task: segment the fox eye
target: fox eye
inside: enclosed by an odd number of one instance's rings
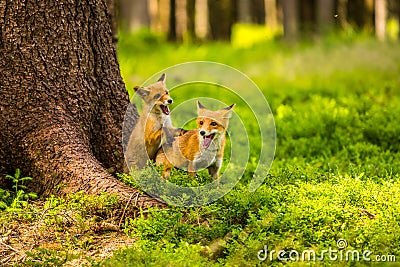
[[[213,126],[217,126],[217,123],[215,122],[211,122],[210,125]]]
[[[202,125],[203,125],[203,121],[200,121],[199,124]]]
[[[156,94],[153,98],[156,99],[158,99],[162,96],[160,94]]]
[[[170,93],[167,91],[165,91],[165,94],[168,95]]]

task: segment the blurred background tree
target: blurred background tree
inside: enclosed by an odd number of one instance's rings
[[[384,40],[388,37],[399,39],[400,1],[396,0],[264,0],[118,0],[118,7],[119,29],[125,32],[134,32],[140,29],[148,29],[152,32],[163,35],[169,40],[175,42],[192,42],[208,40],[219,40],[230,41],[237,25],[251,25],[268,31],[259,30],[260,34],[268,32],[273,34],[267,34],[264,38],[283,38],[290,41],[295,41],[309,36],[316,37],[323,36],[334,31],[348,31],[365,32],[376,35],[379,40]]]

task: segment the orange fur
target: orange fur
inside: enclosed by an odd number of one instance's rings
[[[156,158],[156,164],[165,166],[163,176],[169,178],[170,171],[173,166],[185,169],[193,175],[200,169],[207,168],[210,174],[215,178],[219,178],[219,171],[221,167],[226,139],[225,136],[231,114],[232,109],[234,105],[221,110],[215,111],[208,110],[198,102],[198,117],[196,121],[197,125],[197,129],[188,131],[182,135],[175,138],[171,144],[166,145],[158,151]]]
[[[165,80],[165,74],[163,74],[157,82],[147,87],[135,87],[135,92],[142,100],[144,104],[142,113],[130,136],[125,154],[127,164],[129,169],[136,166],[140,169],[146,165],[148,159],[154,160],[157,152],[161,144],[162,128],[166,131],[173,132],[179,131],[179,129],[173,128],[170,118],[168,105],[172,104],[172,100],[166,87]]]

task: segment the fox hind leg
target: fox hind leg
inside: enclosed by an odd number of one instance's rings
[[[165,153],[161,147],[158,153],[157,152],[156,161],[156,165],[159,166],[161,165],[163,170],[162,175],[163,178],[168,179],[170,176],[171,171],[172,167],[171,163],[170,163],[165,154]]]

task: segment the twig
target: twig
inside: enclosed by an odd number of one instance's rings
[[[0,263],[4,264],[11,260],[11,258],[17,253],[14,252],[10,254],[7,256],[7,257],[0,260]]]
[[[138,198],[139,200],[140,193],[137,193],[137,195],[135,201],[135,205],[134,203],[135,207],[136,207],[138,203]]]
[[[41,214],[39,219],[37,223],[37,225],[40,223],[43,218],[45,214],[45,212],[46,214],[48,210],[53,209],[53,207],[49,207],[45,209]]]
[[[361,209],[360,207],[359,211],[360,209],[360,212],[366,215],[371,219],[376,219],[376,215],[365,209]]]
[[[135,193],[132,193],[130,196],[130,197],[127,203],[126,204],[119,222],[118,227],[120,227],[123,219],[124,219],[125,213],[127,209],[129,204],[130,204],[131,201],[133,196]],[[137,195],[140,193],[136,193]]]
[[[7,244],[3,243],[0,239],[0,245],[4,246],[9,249],[15,252],[20,253],[20,251],[16,249],[15,249],[11,246]]]
[[[53,209],[53,207],[49,207],[45,209],[41,214],[39,219],[36,224],[36,231],[34,231],[34,233],[35,237],[36,237],[34,242],[35,242],[36,245],[39,239],[39,231],[40,223],[42,220],[44,216],[48,211],[48,210]]]
[[[140,194],[137,194],[135,201],[135,202],[134,206],[137,207]],[[134,218],[138,217],[137,216],[137,212],[139,211],[134,211]]]

